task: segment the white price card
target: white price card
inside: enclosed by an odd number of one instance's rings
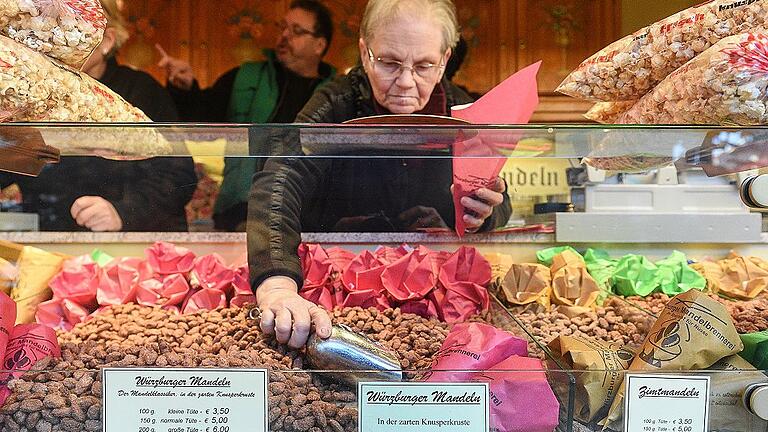
[[[625,397],[625,404],[624,427],[625,432],[707,432],[708,426],[710,391],[710,376],[660,375],[634,374],[627,373],[625,379],[626,390]]]
[[[393,383],[370,382],[358,384],[358,432],[380,432],[421,431],[428,430],[444,432],[488,432],[489,425],[488,383]]]
[[[103,370],[103,432],[210,432],[267,431],[267,371],[263,369],[130,369],[107,368]]]

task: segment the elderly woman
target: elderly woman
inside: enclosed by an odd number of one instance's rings
[[[262,313],[261,326],[266,333],[275,334],[278,341],[297,348],[305,343],[312,326],[320,337],[330,337],[331,321],[323,309],[300,297],[297,292],[302,283],[302,269],[297,253],[301,231],[364,231],[372,229],[410,229],[454,226],[454,211],[450,186],[452,182],[451,160],[444,158],[283,158],[268,159],[263,171],[255,175],[249,208],[248,235],[252,283]],[[455,9],[451,0],[369,0],[362,20],[359,48],[362,65],[318,90],[297,117],[300,123],[338,123],[365,116],[380,114],[424,114],[449,115],[451,106],[470,102],[469,96],[443,78],[445,66],[458,39]],[[467,210],[463,218],[468,231],[488,230],[506,224],[511,212],[503,181],[499,180],[492,189],[478,189],[473,198],[465,197],[462,203]]]

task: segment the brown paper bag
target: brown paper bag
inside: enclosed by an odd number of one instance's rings
[[[16,266],[2,258],[0,258],[0,292],[9,295],[11,290],[15,283],[18,273]]]
[[[496,253],[483,254],[483,255],[491,266],[492,276],[491,280],[500,284],[514,263],[511,255]]]
[[[766,430],[768,423],[747,410],[742,402],[742,393],[748,385],[760,383],[768,383],[768,376],[757,370],[748,362],[739,356],[735,355],[723,359],[712,366],[709,370],[720,371],[711,373],[710,412],[709,430],[747,431]]]
[[[538,304],[548,309],[550,305],[550,298],[551,286],[549,270],[547,267],[539,264],[513,264],[502,282],[500,294],[503,300],[512,305],[521,305]]]
[[[553,303],[569,307],[574,306],[582,308],[591,308],[596,302],[600,293],[600,289],[597,283],[587,271],[586,265],[581,257],[572,251],[567,250],[553,257],[552,265],[550,269],[552,277],[552,299]]]
[[[719,262],[723,272],[723,276],[720,281],[720,289],[719,293],[728,297],[740,300],[750,300],[755,298],[768,287],[768,271],[760,267],[750,258],[738,256],[734,256]]]
[[[722,359],[741,352],[744,346],[725,307],[698,290],[691,290],[674,297],[666,306],[652,327],[641,348],[629,367],[629,371],[696,370],[706,369]],[[613,402],[607,418],[602,423],[613,430],[622,418],[624,399],[624,384]]]
[[[705,290],[710,293],[717,294],[720,289],[720,282],[724,275],[722,267],[718,262],[706,261],[702,261],[691,264],[690,267],[704,277],[706,281],[706,285]]]
[[[635,354],[630,351],[622,348],[618,345],[580,337],[564,336],[559,336],[548,345],[553,357],[561,362],[562,366],[572,370],[585,372],[574,372],[576,379],[575,417],[580,421],[588,423],[606,414],[608,409],[624,378],[624,372]]]
[[[19,270],[17,284],[11,292],[11,297],[17,304],[17,324],[35,323],[35,313],[39,304],[52,298],[52,292],[48,285],[49,281],[59,272],[65,257],[30,246],[24,246],[18,260],[17,266]]]

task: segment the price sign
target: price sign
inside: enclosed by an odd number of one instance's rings
[[[267,431],[267,371],[262,369],[121,369],[109,368],[103,370],[103,432],[206,432]]]
[[[710,376],[693,376],[626,374],[625,382],[626,386],[624,428],[625,432],[707,432],[708,426],[710,387]]]
[[[489,426],[488,383],[469,383],[465,384],[449,383],[358,383],[358,431],[363,432],[420,432],[425,430],[447,432],[488,432]]]

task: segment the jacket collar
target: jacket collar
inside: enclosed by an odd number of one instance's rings
[[[321,62],[318,68],[319,78],[325,81],[332,77],[336,75],[336,69],[328,63]],[[278,63],[275,50],[271,49],[263,49],[262,52],[266,60],[272,68],[276,67]]]

